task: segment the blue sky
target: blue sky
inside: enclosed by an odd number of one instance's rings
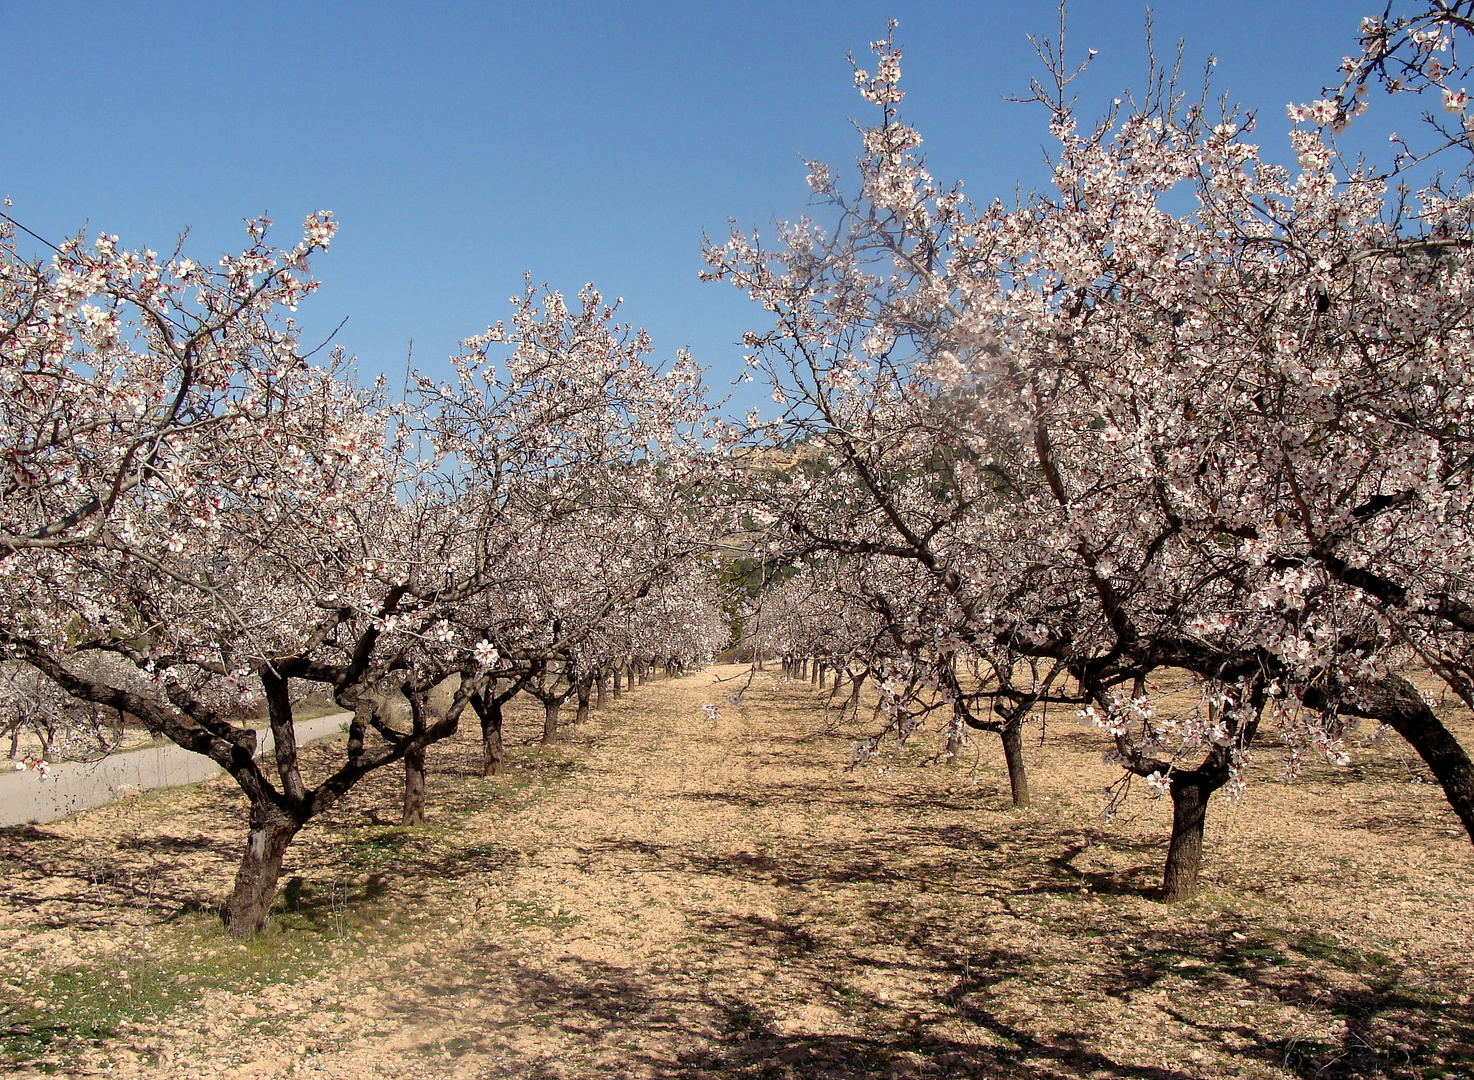
[[[366,374],[402,379],[409,338],[418,368],[440,376],[458,341],[506,315],[525,274],[571,294],[587,281],[624,300],[622,317],[651,331],[659,358],[688,345],[720,392],[741,369],[740,332],[763,325],[763,313],[730,286],[700,283],[702,230],[721,237],[729,219],[761,229],[803,213],[809,196],[799,155],[851,166],[858,143],[850,119],[869,120],[844,55],[864,58],[891,16],[900,19],[906,119],[922,132],[934,176],[962,180],[977,201],[1044,184],[1045,118],[1040,108],[1006,102],[1040,69],[1025,35],[1055,35],[1055,5],[1035,0],[959,3],[313,3],[81,3],[0,0],[4,141],[0,145],[0,187],[17,219],[47,238],[106,229],[130,245],[166,249],[188,227],[187,253],[198,260],[245,246],[242,218],[268,212],[287,246],[307,211],[333,209],[342,226],[332,250],[315,264],[324,286],[299,313],[311,342],[348,317],[339,338]],[[1382,1],[1172,2],[1154,4],[1159,56],[1183,36],[1192,84],[1210,52],[1218,58],[1214,86],[1262,115],[1261,141],[1283,158],[1284,104],[1314,98],[1355,43],[1356,23]],[[1079,0],[1071,6],[1067,44],[1100,53],[1079,86],[1086,115],[1145,80],[1144,4]],[[1383,141],[1389,126],[1374,114],[1360,125]],[[754,388],[732,402],[737,413],[762,399]]]

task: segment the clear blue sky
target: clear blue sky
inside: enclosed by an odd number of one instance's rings
[[[741,370],[740,331],[764,325],[763,313],[730,286],[699,283],[701,234],[724,235],[729,218],[761,229],[804,212],[808,195],[800,154],[852,170],[857,140],[849,119],[869,120],[844,56],[865,57],[890,16],[900,19],[906,118],[924,134],[931,171],[941,180],[960,178],[977,201],[1044,183],[1045,119],[1040,109],[1006,102],[1039,68],[1025,34],[1055,35],[1056,8],[1040,0],[978,0],[972,3],[369,3],[82,3],[0,0],[4,140],[0,145],[0,187],[17,219],[46,237],[106,229],[130,245],[167,249],[185,227],[194,259],[243,246],[242,217],[268,212],[288,245],[307,211],[333,209],[342,226],[332,250],[316,264],[324,287],[300,312],[310,341],[349,317],[338,340],[359,357],[360,371],[401,380],[408,339],[420,369],[442,375],[458,341],[506,314],[525,273],[572,294],[587,280],[624,301],[624,318],[651,331],[659,357],[689,345],[719,389]],[[1171,1],[1154,5],[1158,54],[1170,55],[1183,36],[1192,83],[1209,52],[1219,57],[1215,86],[1263,116],[1262,141],[1282,157],[1285,103],[1313,99],[1354,44],[1359,16],[1380,12],[1383,0]],[[1086,115],[1145,78],[1144,3],[1077,0],[1070,8],[1069,45],[1100,52],[1080,86]]]

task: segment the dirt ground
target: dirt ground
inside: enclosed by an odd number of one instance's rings
[[[225,939],[209,909],[227,893],[243,834],[243,803],[228,780],[128,800],[51,825],[0,831],[0,1067],[24,1075],[191,1077],[1142,1077],[1474,1077],[1474,849],[1417,760],[1393,739],[1357,748],[1351,768],[1312,767],[1296,785],[1281,784],[1276,750],[1263,748],[1242,802],[1210,804],[1203,895],[1169,909],[1154,899],[1169,821],[1169,806],[1135,797],[1110,824],[1100,814],[1114,770],[1100,762],[1101,736],[1065,721],[1030,730],[1032,809],[1011,810],[997,740],[976,742],[950,767],[905,755],[890,769],[843,770],[863,723],[842,728],[824,715],[821,691],[763,673],[734,705],[746,669],[723,668],[637,688],[547,751],[531,743],[541,716],[514,710],[508,777],[480,780],[473,735],[431,752],[431,825],[415,831],[397,828],[398,773],[371,777],[330,819],[310,824],[288,856],[285,908],[265,938],[244,945]]]

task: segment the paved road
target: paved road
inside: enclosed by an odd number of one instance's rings
[[[222,772],[212,760],[168,742],[114,754],[92,762],[64,762],[52,766],[45,777],[34,771],[0,773],[0,827],[31,823],[48,823],[82,810],[112,802],[128,791],[141,791],[198,783]],[[352,714],[338,712],[296,724],[299,745],[332,736],[344,731]],[[258,754],[270,753],[274,745],[269,729],[258,732]]]

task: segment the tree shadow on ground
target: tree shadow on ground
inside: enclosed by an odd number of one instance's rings
[[[1457,974],[1421,971],[1404,960],[1341,945],[1331,937],[1274,928],[1259,918],[1204,901],[1175,911],[1193,917],[1140,924],[1156,885],[1158,844],[1112,840],[1106,845],[1071,829],[1041,837],[1021,820],[988,828],[958,825],[906,827],[856,846],[809,840],[785,850],[723,853],[688,845],[619,840],[580,845],[580,866],[589,871],[615,862],[630,868],[788,887],[795,911],[782,917],[687,911],[709,948],[781,966],[786,976],[831,989],[861,971],[912,980],[928,972],[949,972],[953,982],[918,1012],[844,987],[847,1015],[862,1017],[866,1035],[783,1034],[773,1000],[760,993],[728,993],[705,999],[705,1013],[720,1034],[707,1049],[653,1071],[660,1076],[829,1077],[898,1074],[1040,1077],[1209,1077],[1251,1063],[1306,1080],[1457,1075],[1474,1071],[1474,1010],[1439,997],[1457,991]],[[1178,1050],[1200,1049],[1206,1061],[1175,1067],[1135,1065],[1107,1051],[1114,1007],[1145,1002]],[[979,947],[972,903],[957,903],[962,895],[989,901],[1022,926],[1048,912],[1056,933],[1080,952],[1067,956]],[[816,908],[832,892],[859,887],[859,899],[844,911]],[[1032,993],[1044,1016],[1020,1018],[1015,1005]],[[943,1017],[962,1023],[975,1039],[947,1038]],[[879,946],[902,947],[904,959],[877,956]],[[1126,865],[1091,864],[1092,852]]]
[[[457,956],[455,985],[426,985],[429,998],[448,1002],[472,988],[517,1004],[499,1026],[557,1030],[559,1051],[507,1061],[506,1073],[548,1080],[567,1077],[571,1066],[583,1066],[596,1075],[628,1075],[687,1080],[734,1077],[744,1080],[835,1080],[873,1076],[996,1077],[1060,1080],[1084,1076],[1157,1080],[1186,1080],[1195,1074],[1168,1068],[1129,1066],[1069,1038],[1047,1040],[976,1008],[969,1010],[974,1026],[984,1032],[989,1044],[940,1037],[915,1015],[896,1015],[891,1023],[866,1034],[784,1033],[785,1019],[757,995],[729,989],[714,989],[695,977],[639,976],[622,967],[564,959],[556,971],[525,966],[496,949],[479,949]],[[492,1031],[479,1032],[473,1048],[488,1059],[507,1050]],[[393,1009],[401,1021],[425,1026],[427,1013],[422,1001]],[[439,1035],[418,1048],[422,1053],[455,1053],[447,1039]],[[731,927],[733,934],[773,934],[761,920]],[[469,1020],[448,1005],[430,1007],[445,1019]]]
[[[146,909],[154,919],[166,920],[199,907],[201,900],[189,856],[201,854],[233,860],[239,854],[237,846],[209,836],[158,836],[145,840],[135,837],[121,837],[110,850],[98,849],[58,833],[28,826],[0,830],[0,864],[4,869],[3,903],[14,908],[30,909],[52,926],[83,930],[117,922],[126,911],[133,916]]]

